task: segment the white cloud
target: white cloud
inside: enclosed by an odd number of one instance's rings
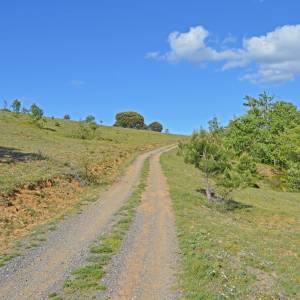
[[[228,34],[227,37],[224,38],[222,42],[222,45],[226,45],[233,44],[237,42],[237,38],[232,35],[233,34]]]
[[[209,33],[203,26],[191,27],[188,32],[173,32],[169,35],[168,42],[171,50],[164,54],[157,52],[152,52],[156,55],[148,53],[147,57],[156,59],[158,58],[170,61],[182,61],[184,60],[195,63],[202,63],[212,61],[221,61],[223,64],[222,69],[225,70],[240,67],[252,66],[256,69],[251,73],[245,74],[242,79],[257,83],[258,82],[276,82],[292,80],[300,74],[300,25],[287,25],[277,28],[273,31],[261,36],[254,36],[249,38],[245,38],[241,48],[228,48],[225,50],[219,50],[208,46],[207,40]],[[223,43],[234,42],[234,39],[230,36],[224,39]]]

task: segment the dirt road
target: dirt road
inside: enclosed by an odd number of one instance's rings
[[[174,289],[176,265],[177,265],[177,240],[175,228],[167,182],[160,165],[159,158],[160,153],[153,155],[150,159],[150,171],[146,190],[143,195],[141,204],[138,209],[136,216],[121,250],[113,259],[108,269],[108,273],[103,282],[108,286],[108,291],[104,298],[116,300],[129,299],[141,299],[145,300],[150,299],[156,300],[177,299],[177,294]]]
[[[105,232],[111,221],[113,216],[127,200],[138,183],[139,176],[144,160],[153,153],[151,168],[153,177],[153,169],[157,167],[159,154],[165,147],[139,156],[129,168],[124,176],[106,192],[102,194],[101,198],[84,210],[81,215],[75,215],[62,222],[56,231],[49,234],[47,241],[42,244],[39,248],[30,250],[23,256],[13,260],[0,270],[0,299],[12,299],[16,300],[20,299],[24,300],[29,299],[47,299],[50,292],[54,291],[60,288],[68,277],[74,268],[84,263],[88,253],[89,246],[97,237],[100,233]],[[148,193],[148,198],[153,192],[153,197],[166,202],[160,204],[162,211],[158,212],[158,207],[154,207],[158,214],[155,218],[157,219],[157,228],[153,228],[149,222],[143,225],[144,230],[150,230],[152,233],[150,237],[156,240],[156,234],[165,240],[166,245],[162,244],[159,248],[155,249],[151,256],[162,255],[170,237],[166,237],[167,232],[162,228],[166,225],[162,218],[169,218],[168,204],[166,199],[166,192],[163,185],[159,185],[160,178],[153,178],[156,183]],[[158,260],[154,258],[155,263],[152,267],[151,272],[158,268],[163,259],[169,259],[164,255]],[[146,215],[148,210],[153,209],[149,203],[141,207],[139,214],[143,211]],[[144,232],[144,236],[139,233],[139,238],[143,239],[143,243],[149,243],[145,240],[149,237],[149,233]],[[132,249],[137,252],[137,257],[142,257],[141,249]],[[132,272],[137,276],[137,269],[133,268]],[[172,239],[174,235],[173,230],[171,227]],[[146,281],[149,286],[153,287],[150,282]],[[157,229],[160,233],[153,233]],[[149,252],[146,244],[145,249]]]

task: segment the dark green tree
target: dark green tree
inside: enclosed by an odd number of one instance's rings
[[[92,115],[88,115],[85,120],[87,123],[96,123],[96,121],[94,120],[96,120],[94,116]]]
[[[32,117],[34,121],[38,121],[42,119],[43,117],[43,110],[38,106],[34,103],[33,103],[30,108],[29,113],[31,117]]]
[[[116,121],[114,125],[115,126],[127,128],[142,129],[144,128],[144,117],[140,114],[136,112],[130,111],[126,112],[121,112],[116,115]]]
[[[151,123],[148,125],[148,127],[151,131],[162,132],[163,128],[163,125],[159,122],[156,121]]]
[[[206,194],[208,201],[212,201],[212,190],[210,181],[212,178],[225,172],[226,169],[230,167],[228,154],[221,141],[218,136],[213,135],[203,130],[198,132],[194,132],[189,142],[185,144],[181,150],[183,154],[185,162],[192,164],[197,168],[203,172],[204,176],[204,182]]]
[[[16,113],[20,113],[21,107],[21,102],[17,99],[15,99],[12,103],[11,108],[12,106],[12,111]]]

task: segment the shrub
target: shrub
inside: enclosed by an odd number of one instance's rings
[[[140,114],[136,112],[130,111],[128,112],[121,112],[116,115],[116,121],[114,125],[115,126],[123,127],[126,128],[143,129],[145,125],[144,122],[144,117]]]
[[[65,114],[63,118],[66,120],[70,120],[71,118],[69,114]]]
[[[162,124],[156,121],[157,122],[152,122],[152,123],[148,125],[148,128],[153,131],[160,132],[162,132],[163,128]]]
[[[75,134],[76,139],[77,138],[84,139],[92,139],[94,137],[94,133],[92,128],[91,128],[90,124],[84,121],[80,121],[79,124],[77,131]]]
[[[299,191],[300,189],[300,162],[291,164],[290,166],[287,170],[285,176],[285,181],[287,185],[289,188],[290,189],[294,191]]]

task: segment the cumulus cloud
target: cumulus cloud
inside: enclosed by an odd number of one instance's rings
[[[300,25],[287,25],[277,28],[273,31],[261,36],[255,36],[244,39],[240,48],[229,48],[220,50],[215,47],[210,47],[208,42],[209,32],[202,26],[191,27],[188,31],[183,33],[176,31],[169,34],[168,41],[170,49],[167,53],[152,52],[147,55],[148,58],[157,59],[162,59],[170,61],[186,61],[194,63],[203,63],[211,61],[222,63],[222,69],[226,70],[239,67],[251,67],[254,69],[252,73],[247,73],[241,78],[255,83],[260,82],[278,82],[292,80],[300,74]],[[234,39],[226,40],[222,42],[234,42]]]

